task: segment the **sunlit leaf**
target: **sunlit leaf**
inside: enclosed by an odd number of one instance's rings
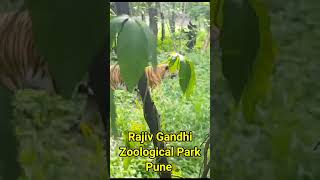
[[[175,73],[173,72],[177,72],[180,68],[180,60],[184,60],[184,57],[181,55],[177,53],[174,52],[170,54],[168,60],[169,68],[170,72]]]
[[[125,171],[126,170],[127,170],[133,157],[124,157],[123,163],[125,163],[123,165],[125,166],[123,167]]]
[[[183,92],[184,94],[187,90],[189,81],[191,78],[191,69],[185,61],[184,61],[180,62],[179,81],[181,89]]]
[[[189,97],[193,94],[195,86],[196,86],[196,77],[194,64],[190,61],[187,60],[186,62],[189,64],[191,72],[191,77],[189,81],[188,88],[186,94],[187,97]]]
[[[193,63],[187,60],[185,61],[180,61],[179,79],[179,81],[181,89],[188,99],[192,93],[195,86],[195,72]]]

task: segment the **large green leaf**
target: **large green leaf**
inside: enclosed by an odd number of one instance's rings
[[[124,24],[121,32],[119,33],[118,38],[117,51],[120,68],[121,75],[126,83],[129,90],[131,91],[137,85],[139,80],[142,76],[145,70],[145,68],[148,64],[149,55],[148,48],[149,43],[144,31],[142,27],[134,19],[130,18]]]
[[[181,89],[183,92],[184,94],[187,90],[189,81],[191,78],[191,69],[185,61],[181,61],[180,64],[179,77],[179,81]]]
[[[0,148],[0,179],[9,179],[14,180],[18,178],[21,173],[20,165],[18,161],[18,144],[15,133],[15,127],[13,124],[13,109],[11,105],[11,102],[13,94],[7,89],[0,85]]]
[[[27,2],[33,24],[33,30],[34,32],[36,45],[40,52],[48,62],[50,70],[55,78],[57,87],[61,94],[66,97],[70,96],[76,83],[81,80],[89,65],[100,49],[107,36],[107,24],[105,0],[97,0],[92,3],[91,1],[83,0],[67,0],[69,1],[59,0],[52,1],[48,0],[28,0]]]
[[[155,67],[157,66],[157,43],[156,38],[148,26],[144,23],[138,20],[136,20],[137,22],[142,28],[144,32],[147,39],[148,45],[148,60],[152,62],[152,66]]]
[[[275,47],[273,42],[271,29],[270,26],[270,19],[266,8],[264,4],[259,0],[249,0],[256,13],[259,19],[260,43],[256,60],[254,61],[252,74],[250,77],[248,84],[245,89],[242,100],[243,104],[244,113],[246,117],[246,119],[250,121],[254,118],[255,107],[259,100],[264,98],[271,86],[271,79],[272,71],[274,66],[275,52]]]
[[[273,69],[274,51],[272,39],[272,34],[270,28],[270,21],[265,7],[260,0],[244,0],[238,1],[232,0],[230,1],[224,1],[223,12],[223,24],[221,41],[222,55],[223,71],[224,75],[228,81],[233,96],[237,103],[239,103],[241,99],[245,116],[248,121],[253,121],[255,109],[257,103],[265,96],[269,88],[272,69]]]
[[[250,76],[252,76],[252,67],[255,60],[260,43],[259,38],[259,30],[258,19],[254,11],[247,0],[243,0],[237,1],[233,0],[224,1],[223,12],[223,23],[221,40],[222,56],[222,63],[223,73],[227,80],[231,89],[233,97],[234,97],[237,103],[239,102],[245,87],[247,84]]]
[[[126,21],[128,20],[129,16],[127,15],[121,15],[123,16],[119,16],[111,19],[110,24],[110,49],[112,46],[114,41],[115,41],[117,33],[119,33],[125,22]]]
[[[212,8],[211,13],[211,17],[213,17],[213,24],[220,29],[223,25],[223,8],[224,0],[213,0],[213,2],[211,6]]]
[[[179,81],[181,89],[188,99],[192,94],[195,86],[196,79],[194,67],[193,63],[187,60],[183,61],[180,61],[179,79]]]

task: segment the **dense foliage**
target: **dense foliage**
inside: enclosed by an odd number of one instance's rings
[[[197,84],[194,94],[188,101],[181,91],[179,85],[179,79],[164,79],[162,85],[152,91],[152,97],[161,115],[161,124],[163,132],[193,131],[194,135],[194,141],[190,142],[177,142],[167,143],[167,146],[186,147],[191,148],[195,146],[201,147],[203,153],[204,146],[203,142],[209,133],[209,127],[210,105],[209,98],[210,80],[210,64],[208,52],[202,53],[198,51],[186,55],[195,65]],[[157,172],[145,172],[145,162],[150,162],[155,161],[148,158],[121,158],[118,156],[119,152],[119,147],[128,145],[126,139],[126,132],[129,131],[139,132],[148,130],[148,126],[144,119],[143,115],[142,104],[139,97],[135,94],[123,90],[115,91],[116,98],[115,100],[117,108],[117,126],[120,132],[123,132],[120,137],[112,137],[111,144],[111,171],[112,177],[151,177],[158,178]],[[169,162],[174,165],[173,177],[199,177],[200,170],[202,166],[203,156],[200,158],[189,158],[179,157],[169,158]],[[129,147],[134,148],[139,147],[141,143],[131,143]],[[153,143],[144,143],[144,147],[153,148]],[[167,57],[163,53],[162,57]]]
[[[216,125],[214,129],[216,139],[213,140],[216,148],[214,166],[216,179],[282,179],[320,179],[320,173],[320,158],[319,150],[313,150],[319,139],[319,92],[318,74],[319,64],[317,59],[319,55],[319,31],[317,31],[320,16],[316,7],[320,7],[318,1],[269,1],[272,31],[278,47],[275,67],[272,80],[273,84],[272,89],[265,101],[259,104],[255,118],[256,124],[250,124],[245,121],[241,112],[236,110],[226,80],[222,75],[220,61],[215,61],[214,68],[215,75],[214,79],[216,83],[214,101],[215,112],[214,121]]]
[[[71,100],[66,100],[59,96],[49,96],[46,92],[29,90],[24,90],[17,93],[13,104],[15,108],[14,111],[14,120],[16,127],[16,132],[19,143],[19,161],[24,171],[23,175],[18,179],[23,180],[31,179],[33,180],[56,179],[66,180],[75,179],[81,179],[85,180],[92,179],[96,179],[103,180],[107,178],[105,152],[102,139],[103,131],[103,126],[98,117],[82,123],[79,130],[70,128],[77,123],[85,104],[85,98],[81,96],[76,96]]]

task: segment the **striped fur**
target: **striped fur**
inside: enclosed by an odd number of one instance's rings
[[[159,64],[155,70],[151,67],[150,66],[145,69],[145,71],[148,81],[148,85],[150,88],[154,88],[161,84],[162,79],[167,77],[169,74],[169,68],[167,64]],[[127,87],[121,76],[120,72],[120,68],[119,65],[110,65],[110,85],[113,90],[120,89],[127,89]]]
[[[34,38],[32,30],[32,23],[28,11],[23,11],[21,12],[9,12],[0,14],[0,80],[0,84],[12,91],[29,88],[32,89],[42,89],[51,92],[55,92],[54,84],[46,63],[36,50],[34,42]]]

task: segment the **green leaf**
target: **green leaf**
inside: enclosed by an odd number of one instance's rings
[[[116,17],[112,19],[111,18],[110,25],[110,48],[112,47],[114,40],[115,42],[116,34],[118,34],[123,26],[124,22],[128,20],[129,16],[127,15],[122,15],[117,17]]]
[[[137,19],[136,18],[136,22],[140,25],[144,32],[147,39],[148,45],[148,51],[149,57],[148,55],[148,60],[152,62],[152,66],[155,68],[157,65],[157,43],[156,38],[150,29],[146,24],[141,21]]]
[[[40,52],[48,62],[50,71],[56,81],[57,88],[63,96],[70,97],[77,82],[79,82],[83,77],[93,59],[102,48],[106,40],[108,31],[107,26],[106,10],[105,1],[101,0],[97,0],[93,4],[85,0],[70,0],[66,1],[62,0],[57,0],[53,1],[47,0],[28,0],[27,3],[31,16],[36,45]]]
[[[185,61],[180,61],[179,79],[179,81],[181,89],[188,99],[190,97],[193,92],[195,85],[196,80],[194,67],[193,63],[187,60]]]
[[[188,98],[193,94],[196,84],[196,77],[194,65],[192,62],[187,60],[186,62],[187,62],[190,67],[191,73],[191,79],[189,81],[188,88],[186,92],[186,97]]]
[[[144,31],[138,23],[133,19],[129,18],[124,25],[122,30],[118,36],[118,42],[117,51],[120,68],[120,72],[123,79],[126,83],[129,91],[133,90],[133,88],[137,85],[145,70],[145,68],[148,64],[148,60],[149,54],[147,50],[148,48],[148,40],[145,35]]]
[[[177,72],[180,68],[180,60],[183,60],[184,58],[183,56],[179,54],[174,52],[175,53],[171,53],[169,56],[168,61],[169,67],[169,71],[172,73]]]
[[[260,0],[243,0],[239,1],[225,1],[223,8],[224,21],[223,24],[221,41],[223,70],[224,75],[228,81],[233,96],[237,104],[241,101],[244,114],[247,121],[253,121],[255,112],[256,105],[267,93],[270,87],[270,80],[274,63],[275,53],[270,26],[270,21],[267,10]]]
[[[124,157],[124,163],[123,161],[124,164],[124,168],[123,166],[124,170],[127,170],[133,157]]]
[[[220,29],[223,25],[223,8],[224,0],[215,0],[212,6],[210,7],[214,10],[211,10],[211,17],[213,17],[213,21],[214,25]]]
[[[249,0],[254,9],[259,19],[260,43],[256,60],[254,61],[252,74],[250,77],[248,84],[245,89],[242,100],[244,113],[247,120],[252,121],[254,117],[256,104],[262,99],[264,98],[270,89],[271,85],[271,77],[274,65],[275,53],[275,48],[274,43],[272,38],[272,34],[270,26],[270,19],[266,8],[264,4],[259,0]]]
[[[169,70],[172,74],[173,73],[179,70],[180,69],[179,64],[180,66],[180,59],[178,58],[176,59],[171,60],[173,61],[169,61]]]
[[[179,81],[181,89],[183,92],[184,94],[187,90],[189,81],[191,78],[191,70],[189,65],[188,67],[188,65],[185,61],[181,61],[180,64],[179,77]]]
[[[13,94],[7,89],[0,85],[0,148],[0,176],[4,179],[10,179],[14,180],[18,178],[21,173],[20,165],[17,159],[18,157],[18,144],[15,133],[15,127],[13,124],[13,107],[11,106],[12,98]]]
[[[223,73],[227,80],[232,92],[232,94],[237,103],[239,103],[245,87],[247,84],[250,76],[252,76],[252,67],[255,60],[260,43],[259,38],[259,30],[258,19],[255,14],[254,10],[251,7],[247,0],[243,0],[237,1],[232,0],[230,1],[224,1],[223,12],[223,23],[221,40],[222,58],[222,63]]]

